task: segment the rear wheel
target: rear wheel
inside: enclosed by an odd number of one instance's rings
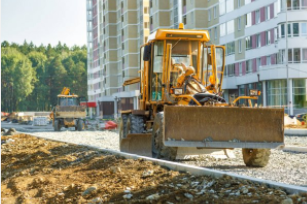
[[[119,133],[120,137],[119,136],[120,151],[124,150],[123,149],[122,142],[121,143],[122,139],[123,139],[127,137],[128,130],[127,129],[127,124],[129,115],[127,114],[122,114],[121,117]]]
[[[152,157],[155,158],[159,158],[167,160],[174,160],[176,159],[177,151],[177,147],[170,147],[164,146],[163,141],[163,130],[164,126],[163,123],[164,113],[162,112],[156,114],[153,126],[152,139]]]
[[[143,116],[134,115],[130,115],[128,119],[127,125],[128,127],[128,132],[132,134],[135,133],[143,133],[144,131],[144,121]]]
[[[54,120],[54,131],[60,131],[60,129],[59,120]]]
[[[83,121],[82,120],[78,120],[78,122],[77,127],[78,131],[82,131],[83,127]]]
[[[243,159],[246,166],[253,167],[263,167],[267,165],[269,161],[269,158],[271,153],[270,149],[242,149]]]

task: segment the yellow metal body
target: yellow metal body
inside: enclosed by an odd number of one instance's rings
[[[165,111],[165,107],[175,106],[177,111],[169,111],[165,119],[169,122],[165,126],[166,130],[173,130],[172,134],[176,135],[178,127],[184,128],[189,135],[187,138],[191,141],[195,140],[199,140],[203,137],[193,138],[194,133],[201,133],[210,130],[207,135],[214,129],[216,135],[226,134],[218,137],[229,141],[235,139],[233,136],[226,136],[227,130],[222,121],[233,120],[233,117],[247,116],[250,118],[266,115],[270,118],[277,118],[282,121],[281,114],[274,115],[274,111],[256,110],[251,112],[247,109],[233,107],[236,102],[241,99],[248,99],[250,107],[252,107],[251,100],[257,100],[258,96],[240,96],[229,104],[225,102],[202,103],[194,96],[199,93],[203,93],[219,98],[222,94],[222,87],[225,64],[225,46],[209,45],[210,37],[207,30],[185,30],[181,24],[179,29],[159,29],[149,36],[147,43],[141,46],[140,51],[140,69],[138,78],[127,80],[124,85],[136,83],[140,83],[139,110],[146,111],[151,114],[144,116],[144,126],[146,126],[146,131],[150,131],[151,127],[157,112]],[[237,127],[233,124],[240,139],[244,138],[252,144],[254,135],[250,137],[246,131],[241,131],[243,127],[251,131],[255,121],[251,120],[239,120]],[[138,138],[137,143],[142,145],[142,137],[144,143],[149,141],[150,134],[140,134],[136,135],[127,133],[126,139],[122,138],[121,142],[122,146],[131,147],[132,137]],[[274,125],[272,131],[276,133],[276,140],[272,141],[278,143],[283,142],[283,125],[278,123]],[[172,146],[175,144],[185,145],[189,143],[186,142],[180,143],[172,143],[172,138],[165,135],[164,141],[165,145]],[[187,128],[185,123],[180,121],[180,117],[184,117],[188,122],[190,117],[197,114],[199,118],[196,118]],[[257,128],[264,128],[261,130],[257,129],[254,131],[265,131],[268,126],[259,120],[257,120]],[[217,108],[218,110],[227,109],[223,115],[214,114],[211,108]],[[184,109],[193,102],[195,106],[199,106],[199,109]],[[222,143],[218,148],[228,148],[227,143]],[[182,89],[182,94],[175,94],[175,89]],[[126,148],[122,151],[134,152],[133,149]],[[179,118],[177,113],[182,111],[182,113]],[[172,123],[170,119],[174,117],[176,118]],[[206,113],[211,113],[210,117],[206,116]],[[207,126],[200,124],[208,122]],[[281,108],[278,113],[284,112]],[[207,117],[203,122],[202,117]],[[208,109],[202,109],[204,105]]]
[[[70,127],[75,127],[77,126],[76,122],[80,119],[86,117],[86,112],[85,107],[81,106],[79,106],[76,102],[78,95],[72,94],[71,95],[70,90],[68,87],[64,87],[59,95],[57,95],[58,99],[65,103],[61,104],[60,101],[57,106],[55,106],[53,111],[50,115],[50,119],[51,117],[54,125],[54,120],[59,120],[59,122],[61,126]],[[71,105],[69,101],[73,101]]]

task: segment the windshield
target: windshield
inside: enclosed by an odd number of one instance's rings
[[[204,54],[203,73],[203,82],[205,86],[206,86],[210,85],[209,78],[212,74],[212,66],[213,65],[209,64],[210,59],[207,59],[211,57],[211,51],[210,47],[205,47],[204,50]],[[222,79],[224,63],[223,59],[224,57],[224,52],[222,48],[220,47],[216,47],[216,59],[217,77],[217,83],[220,84]]]
[[[60,97],[62,98],[58,98],[58,105],[63,106],[74,106],[78,105],[77,98],[67,97],[68,98],[64,97]]]
[[[198,47],[198,41],[192,41],[174,40],[170,40],[166,42],[172,44],[172,62],[173,64],[177,63],[179,64],[184,63],[186,67],[187,66],[193,66],[196,72],[197,72],[198,64],[197,66]]]
[[[172,44],[172,48],[171,63],[172,66],[170,70],[170,81],[171,85],[176,85],[178,77],[185,68],[180,64],[184,64],[185,67],[192,66],[195,70],[196,75],[198,71],[198,62],[197,62],[199,46],[199,41],[187,41],[179,39],[180,40],[167,40],[165,44]],[[163,57],[165,54],[164,45],[164,41],[157,41],[154,43],[153,56],[153,65],[151,77],[151,101],[162,100],[162,81],[163,61]]]

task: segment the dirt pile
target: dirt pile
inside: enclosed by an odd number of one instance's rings
[[[295,195],[288,195],[280,189],[270,189],[263,185],[253,184],[248,181],[238,181],[226,176],[220,179],[216,179],[204,176],[195,176],[166,169],[144,160],[131,160],[97,151],[98,150],[58,142],[54,142],[25,135],[15,135],[13,136],[2,136],[1,169],[1,203],[8,203],[169,203],[283,203],[302,203],[307,202],[307,194]]]

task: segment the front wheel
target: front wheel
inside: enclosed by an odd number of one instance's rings
[[[83,121],[82,120],[78,120],[77,129],[78,131],[82,131],[83,127]]]
[[[243,159],[246,166],[253,167],[263,167],[267,165],[269,161],[269,158],[271,153],[270,149],[242,149]]]
[[[60,131],[60,127],[59,120],[54,120],[54,131]]]
[[[152,157],[155,158],[159,158],[167,160],[175,160],[177,155],[177,147],[170,147],[164,146],[163,139],[163,130],[164,126],[163,123],[164,113],[162,112],[156,114],[153,126],[152,139]]]

